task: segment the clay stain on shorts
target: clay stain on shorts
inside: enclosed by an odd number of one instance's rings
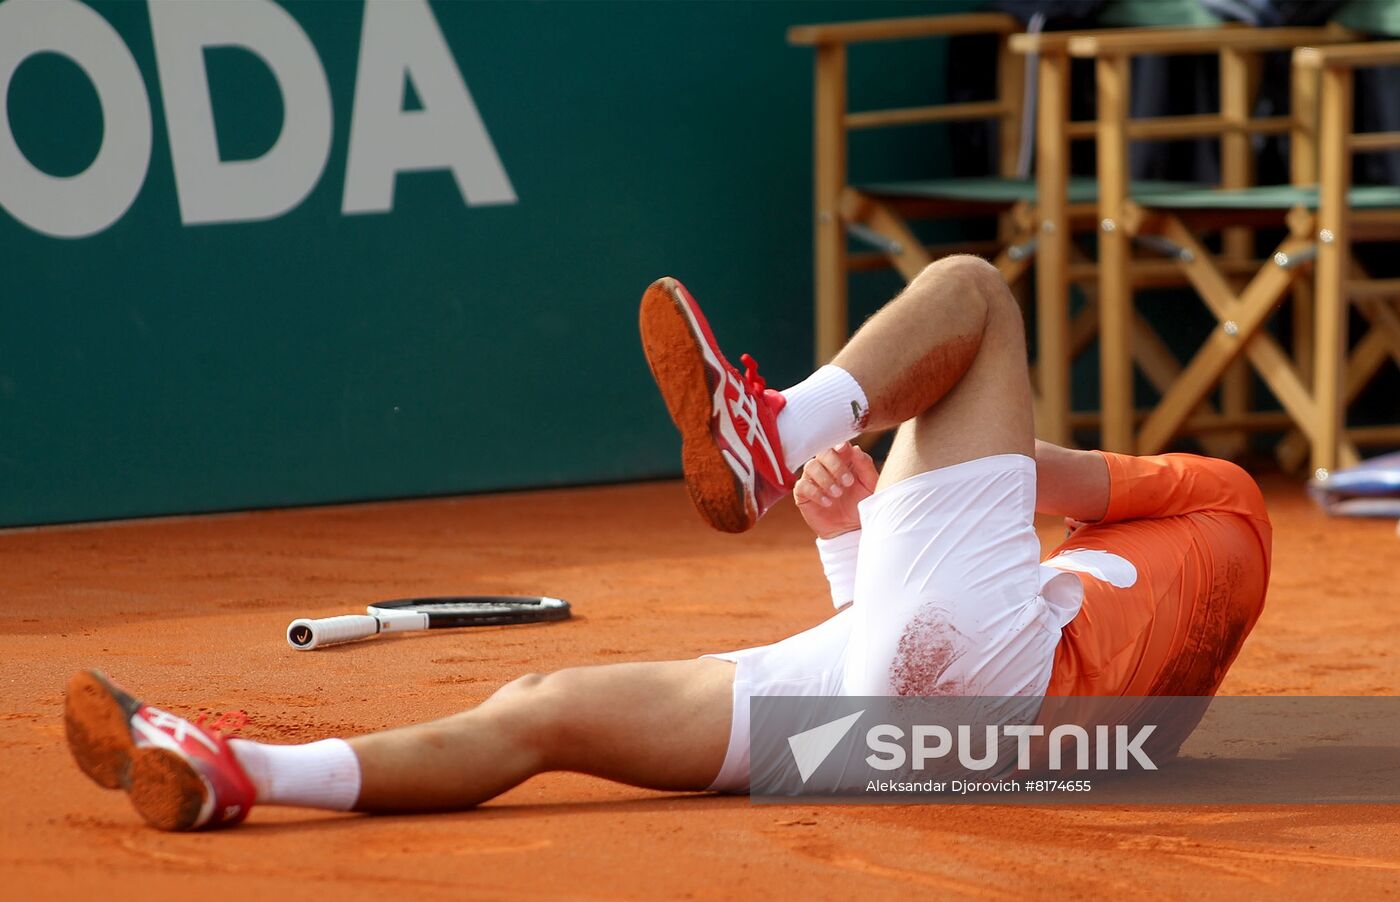
[[[947,609],[929,603],[907,625],[899,641],[891,668],[891,692],[898,696],[961,695],[965,687],[962,680],[948,680],[947,673],[968,648],[968,639],[949,622]]]

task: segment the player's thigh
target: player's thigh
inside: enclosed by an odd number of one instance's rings
[[[731,729],[734,665],[727,661],[708,658],[678,661],[629,663],[573,668],[541,676],[529,676],[507,686],[486,704],[511,707],[505,718],[524,730],[539,748],[547,769],[572,770],[659,789],[704,789],[710,785],[723,764]]]
[[[899,428],[880,479],[881,488],[922,472],[982,457],[1011,453],[1034,456],[1034,417],[1023,322],[1018,305],[999,275],[989,268],[982,276],[989,304],[987,321],[976,358],[961,379],[939,402]]]
[[[1040,544],[1033,525],[1036,492],[1034,460],[1018,454],[997,454],[929,470],[882,488],[861,504],[862,531],[850,617],[853,632],[843,668],[845,691],[859,695],[1023,694],[1042,690],[1063,621],[1041,596]]]

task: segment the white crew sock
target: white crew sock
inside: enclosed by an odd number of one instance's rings
[[[358,798],[361,781],[360,765],[354,752],[345,740],[331,739],[299,745],[272,745],[234,738],[229,740],[229,746],[255,787],[257,803],[349,811]]]
[[[787,402],[777,419],[777,427],[785,458],[784,462],[790,473],[799,470],[822,449],[838,445],[860,434],[868,415],[868,401],[862,388],[848,372],[834,365],[824,365],[805,380],[782,392]]]

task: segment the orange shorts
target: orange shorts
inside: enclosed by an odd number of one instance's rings
[[[1085,594],[1080,612],[1064,630],[1055,654],[1048,695],[1105,696],[1213,696],[1262,610],[1270,569],[1271,527],[1261,493],[1250,476],[1230,462],[1185,454],[1138,457],[1104,452],[1110,475],[1110,502],[1104,519],[1079,529],[1050,556],[1085,549],[1107,552],[1125,559],[1136,569],[1136,581],[1124,587],[1081,573]]]

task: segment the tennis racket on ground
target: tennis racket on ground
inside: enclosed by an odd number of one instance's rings
[[[568,619],[572,614],[569,602],[550,597],[482,596],[448,596],[405,599],[380,602],[368,605],[366,615],[349,615],[326,618],[294,620],[287,628],[287,641],[293,649],[307,650],[364,639],[385,632],[404,632],[433,629],[520,624]]]

